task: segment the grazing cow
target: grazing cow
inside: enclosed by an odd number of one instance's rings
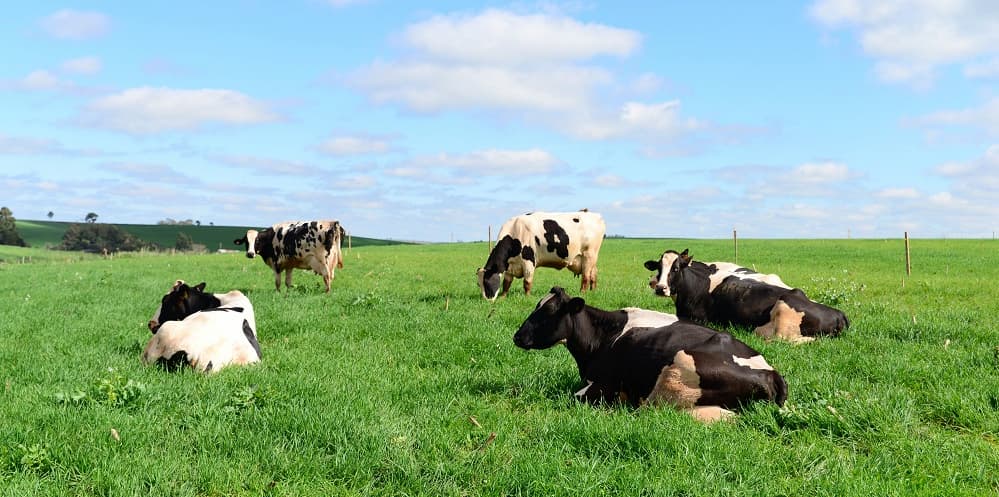
[[[655,294],[664,297],[670,297],[671,293],[668,278],[664,277],[664,271],[669,271],[675,260],[679,257],[679,253],[673,250],[666,250],[661,256],[659,260],[650,260],[643,263],[646,269],[657,272],[650,279],[649,286],[653,289]],[[704,264],[714,268],[714,275],[729,274],[740,278],[758,280],[778,287],[790,289],[791,287],[784,283],[777,274],[771,274],[759,273],[747,268],[728,262],[709,262]]]
[[[754,326],[757,334],[766,338],[777,338],[795,342],[812,341],[816,335],[838,335],[850,325],[844,312],[810,300],[801,289],[783,287],[749,278],[744,278],[734,273],[720,273],[711,266],[691,259],[687,250],[683,250],[674,261],[668,273],[668,282],[678,315],[682,319],[726,325]]]
[[[485,299],[494,300],[500,295],[506,296],[515,277],[524,279],[523,286],[526,294],[530,294],[535,267],[567,268],[576,275],[582,277],[581,291],[596,289],[598,255],[606,230],[605,224],[600,214],[589,212],[585,209],[578,212],[558,213],[536,212],[514,217],[504,223],[498,235],[498,240],[491,252],[484,267],[477,269],[478,284]],[[500,293],[500,281],[502,277],[502,293]]]
[[[653,327],[627,327],[631,318],[625,310],[605,311],[586,305],[583,299],[569,297],[562,288],[554,287],[539,303],[513,337],[515,345],[524,349],[546,349],[563,342],[576,361],[580,376],[587,384],[574,395],[590,403],[620,401],[635,406],[665,403],[686,411],[702,421],[711,421],[731,416],[735,410],[752,401],[767,400],[782,406],[787,396],[787,387],[784,380],[757,351],[730,335],[674,318],[670,324]]]
[[[259,253],[266,265],[274,270],[276,290],[280,291],[281,272],[285,271],[285,286],[289,289],[292,285],[292,273],[294,269],[310,269],[322,276],[326,292],[330,293],[331,283],[335,276],[335,268],[343,268],[343,258],[341,250],[342,239],[346,236],[346,232],[337,220],[327,221],[295,222],[279,223],[261,231],[250,229],[243,238],[234,240],[235,245],[246,245],[246,257],[252,258]]]
[[[236,290],[223,294],[204,293],[205,282],[192,287],[178,279],[169,292],[163,298],[160,306],[147,324],[153,335],[141,356],[144,363],[157,363],[171,372],[187,364],[200,372],[213,372],[231,364],[246,364],[258,362],[261,357],[252,305],[245,295]]]

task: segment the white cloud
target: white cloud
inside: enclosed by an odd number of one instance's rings
[[[334,186],[339,189],[352,190],[367,189],[376,186],[377,183],[373,176],[366,175],[355,175],[346,177],[335,182]]]
[[[904,199],[911,200],[919,198],[920,194],[916,189],[907,187],[903,188],[898,187],[894,188],[885,188],[875,193],[877,197],[888,199]]]
[[[43,18],[40,22],[42,29],[51,36],[61,39],[80,40],[92,39],[105,35],[111,28],[111,19],[103,13],[90,11],[81,11],[69,9],[63,9]]]
[[[94,150],[83,150],[70,148],[55,140],[25,137],[21,137],[6,135],[0,132],[0,155],[96,155],[98,152]]]
[[[86,75],[92,75],[98,73],[102,68],[102,63],[101,58],[90,56],[72,59],[65,61],[61,66],[63,70],[68,73]]]
[[[836,183],[848,180],[854,175],[845,164],[834,162],[820,162],[818,163],[805,163],[794,168],[786,179],[792,183],[805,184],[819,184]]]
[[[221,155],[212,157],[212,158],[228,165],[240,168],[247,169],[260,174],[282,176],[299,176],[309,174],[314,174],[321,171],[314,166],[294,161],[242,155]]]
[[[277,121],[281,118],[265,104],[246,95],[232,90],[212,89],[189,90],[165,88],[139,87],[125,90],[119,93],[94,100],[83,109],[80,118],[82,124],[137,134],[146,134],[170,131],[191,130],[214,124],[238,125],[255,124]]]
[[[531,65],[586,60],[600,55],[627,56],[634,52],[640,44],[641,38],[637,32],[593,23],[582,23],[567,17],[546,14],[520,15],[496,9],[489,9],[475,16],[462,15],[440,16],[409,26],[402,35],[408,45],[434,58],[467,63],[484,64],[497,64],[505,66]]]
[[[391,145],[389,141],[382,139],[354,136],[333,136],[319,145],[319,149],[325,153],[337,156],[344,156],[385,153],[391,150]]]
[[[999,57],[995,57],[990,60],[982,62],[969,64],[964,67],[964,75],[970,78],[994,78],[999,77]]]
[[[648,94],[662,87],[663,78],[651,73],[643,73],[636,78],[617,78],[613,60],[629,57],[640,49],[641,36],[638,32],[595,23],[586,23],[558,14],[521,14],[489,8],[475,15],[439,16],[408,26],[399,37],[406,54],[397,60],[377,60],[355,71],[348,77],[348,82],[362,91],[375,103],[397,105],[419,112],[432,113],[446,111],[486,111],[501,118],[515,118],[554,129],[574,137],[590,140],[623,138],[655,143],[657,149],[696,134],[701,141],[713,141],[702,137],[725,131],[704,121],[679,115],[680,102],[676,100],[661,102],[616,101],[610,96]]]
[[[32,91],[40,91],[57,90],[65,86],[65,83],[56,76],[50,72],[45,70],[37,70],[31,72],[19,81],[17,86],[22,89]]]
[[[443,153],[431,156],[423,156],[414,160],[413,164],[418,167],[444,167],[481,174],[492,175],[508,175],[537,174],[550,172],[560,161],[548,152],[540,149],[514,150],[487,149],[463,154],[451,154]]]
[[[943,110],[913,119],[906,120],[906,122],[931,128],[940,127],[967,127],[984,129],[989,136],[999,137],[999,97],[994,97],[979,107],[954,110]]]
[[[876,72],[884,81],[909,83],[919,86],[926,86],[932,83],[936,68],[943,65],[959,63],[971,63],[978,57],[999,55],[999,4],[991,0],[940,1],[924,0],[863,1],[857,0],[819,0],[812,5],[811,14],[817,21],[831,28],[853,28],[857,30],[860,43],[865,53],[877,60]]]

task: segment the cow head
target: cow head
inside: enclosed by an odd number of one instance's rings
[[[498,241],[490,253],[485,266],[480,268],[476,271],[479,287],[484,298],[493,302],[499,295],[504,272],[509,268],[509,259],[520,255],[522,248],[521,242],[507,234]]]
[[[234,240],[235,245],[246,245],[246,258],[254,258],[256,251],[256,242],[259,232],[256,230],[250,228],[242,238]]]
[[[654,291],[657,296],[670,297],[671,293],[668,275],[675,262],[680,256],[675,250],[667,250],[661,256],[659,260],[650,260],[645,262],[645,268],[656,273],[649,281],[649,285]],[[687,254],[686,248],[682,254]]]
[[[682,288],[684,279],[685,269],[691,264],[692,258],[689,254],[688,249],[686,249],[676,256],[670,267],[666,276],[668,288]],[[674,291],[669,294],[672,298],[676,299],[676,292]]]
[[[182,280],[177,280],[171,289],[162,299],[160,305],[148,323],[149,330],[155,334],[163,323],[175,320],[182,320],[193,313],[210,308],[218,307],[221,302],[212,294],[204,293],[205,281],[193,287],[188,285]]]
[[[565,318],[584,310],[585,301],[578,297],[573,298],[567,295],[561,287],[553,287],[550,292],[541,299],[534,310],[528,317],[515,334],[513,340],[516,346],[525,349],[545,349],[566,341],[572,332],[572,322]]]

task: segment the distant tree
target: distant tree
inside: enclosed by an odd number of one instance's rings
[[[175,245],[175,249],[179,251],[188,251],[192,250],[194,245],[193,240],[191,236],[183,232],[179,232],[176,241]]]
[[[126,231],[114,225],[90,222],[85,224],[74,223],[68,226],[59,249],[68,250],[79,250],[91,252],[99,252],[106,250],[110,252],[123,251],[134,251],[144,248],[151,248],[152,245],[137,238]]]
[[[210,220],[209,225],[210,226],[214,226],[214,222],[211,222]]]
[[[4,206],[0,210],[0,245],[28,246],[19,234],[16,227],[16,221],[10,209]]]
[[[96,223],[99,215],[93,212],[89,212],[85,217],[85,221],[88,223]]]
[[[195,225],[200,227],[201,226],[201,222],[200,220],[196,220],[195,223]]]
[[[47,216],[50,220],[54,217],[54,213],[53,211],[49,211],[47,214]]]

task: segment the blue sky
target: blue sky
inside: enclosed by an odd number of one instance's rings
[[[609,235],[724,238],[737,228],[741,237],[899,237],[991,237],[999,228],[999,3],[991,0],[819,0],[808,2],[403,2],[332,0],[246,1],[222,2],[17,2],[6,7],[0,26],[0,200],[20,219],[79,221],[94,211],[102,222],[150,224],[168,218],[226,225],[265,226],[279,221],[336,218],[358,236],[431,241],[480,240],[514,214],[537,210],[561,211],[585,208],[604,214]]]

